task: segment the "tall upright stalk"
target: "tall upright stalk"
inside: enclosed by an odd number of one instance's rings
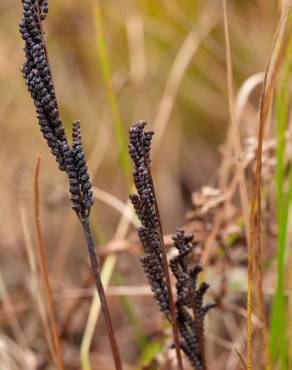
[[[183,369],[182,359],[180,349],[179,333],[176,318],[175,304],[171,286],[171,282],[166,251],[163,238],[163,234],[160,215],[152,177],[150,167],[150,151],[153,131],[143,131],[147,121],[139,121],[131,127],[129,132],[130,136],[129,153],[132,159],[134,166],[133,173],[134,183],[138,194],[131,194],[130,198],[142,225],[139,229],[139,236],[142,242],[145,253],[141,260],[142,265],[152,288],[154,295],[160,306],[161,311],[164,313],[171,323],[173,331],[174,342],[179,370]]]
[[[285,60],[282,77],[279,81],[276,91],[275,107],[276,135],[276,163],[275,174],[276,196],[276,220],[278,229],[277,240],[277,278],[275,294],[273,300],[271,323],[270,350],[273,360],[279,355],[281,366],[286,366],[287,361],[286,338],[286,308],[284,287],[285,273],[285,254],[287,243],[287,237],[289,213],[290,202],[291,200],[289,196],[290,188],[290,181],[288,181],[288,190],[285,191],[285,173],[286,169],[285,162],[285,151],[286,147],[285,132],[287,128],[288,116],[289,94],[289,78],[291,70],[291,60],[292,42],[291,39],[285,56]]]
[[[51,151],[59,165],[60,170],[67,174],[70,185],[69,189],[71,196],[71,204],[72,208],[76,213],[82,225],[84,232],[89,252],[92,270],[105,319],[116,370],[121,370],[122,368],[120,357],[114,333],[106,297],[100,276],[100,265],[96,255],[93,239],[88,220],[90,210],[93,204],[93,196],[81,139],[80,125],[79,121],[73,122],[72,139],[72,144],[69,145],[66,133],[59,112],[52,75],[49,63],[43,30],[42,23],[45,19],[48,12],[48,1],[44,0],[23,0],[23,15],[19,26],[22,37],[25,42],[25,62],[22,67],[22,73],[29,92],[34,102],[40,129]]]

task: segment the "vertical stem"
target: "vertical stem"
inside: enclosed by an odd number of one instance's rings
[[[253,244],[254,230],[250,227],[248,213],[248,206],[249,202],[243,166],[240,162],[241,147],[240,138],[240,134],[238,128],[234,107],[233,75],[232,69],[232,65],[228,24],[226,0],[222,0],[222,6],[224,27],[225,43],[227,74],[228,96],[229,111],[231,127],[231,132],[236,160],[236,168],[239,184],[239,191],[245,226],[247,239],[248,259],[248,277],[247,300],[247,366],[248,370],[252,369],[252,327],[251,323],[252,305],[252,283],[253,261]]]
[[[94,277],[97,290],[100,298],[101,306],[104,316],[110,343],[114,359],[115,365],[116,370],[122,370],[122,366],[119,352],[117,344],[115,337],[112,323],[108,306],[105,293],[101,279],[100,272],[100,267],[99,262],[97,258],[94,244],[90,228],[88,219],[85,215],[80,218],[87,244],[91,264],[92,272]]]
[[[257,229],[256,238],[257,242],[256,255],[255,259],[257,268],[258,275],[257,280],[257,284],[259,311],[259,315],[262,325],[261,329],[264,364],[265,370],[270,370],[271,368],[269,355],[268,344],[268,339],[267,322],[265,312],[265,307],[263,291],[263,252],[262,229],[262,221],[261,212],[262,214],[261,205],[261,189],[259,189],[258,198],[257,211],[255,215],[256,231]]]
[[[149,177],[151,181],[151,185],[154,197],[154,204],[158,220],[159,225],[160,241],[160,249],[163,261],[163,267],[166,283],[169,301],[170,319],[172,325],[174,341],[177,359],[178,365],[178,370],[183,370],[182,355],[181,357],[179,334],[176,319],[176,313],[175,304],[172,291],[171,284],[170,276],[166,251],[163,238],[163,234],[160,215],[158,207],[157,200],[154,188],[153,180],[151,174],[151,172],[148,165],[146,165],[147,170]],[[146,159],[144,163],[147,163]]]

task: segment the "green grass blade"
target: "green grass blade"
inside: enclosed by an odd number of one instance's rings
[[[288,188],[285,195],[285,185],[284,181],[285,175],[285,150],[286,146],[285,139],[285,131],[287,127],[289,95],[289,78],[291,67],[291,58],[292,44],[290,41],[286,56],[282,80],[279,85],[276,91],[275,108],[276,118],[276,162],[275,175],[276,197],[276,217],[278,229],[277,242],[277,280],[275,294],[273,300],[270,335],[270,350],[271,356],[274,362],[278,359],[280,364],[280,369],[283,370],[287,368],[286,321],[285,292],[284,282],[285,276],[285,254],[287,242],[287,234],[289,210],[291,199],[291,176],[289,173]]]
[[[96,42],[98,53],[98,57],[105,89],[107,98],[112,116],[115,135],[118,147],[120,161],[124,174],[126,178],[127,184],[129,186],[131,177],[130,166],[126,136],[124,130],[116,96],[112,87],[112,77],[109,59],[107,53],[105,37],[103,27],[103,23],[101,11],[98,0],[92,0],[93,8],[93,12],[94,22],[96,34]]]

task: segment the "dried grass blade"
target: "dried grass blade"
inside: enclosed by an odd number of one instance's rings
[[[247,309],[248,314],[247,323],[247,370],[252,368],[252,329],[251,324],[252,302],[252,285],[253,263],[255,245],[260,249],[260,254],[262,254],[261,235],[260,237],[261,211],[261,182],[262,156],[264,132],[266,125],[272,99],[275,82],[281,62],[282,62],[284,53],[287,47],[287,40],[288,28],[291,33],[291,25],[288,25],[288,18],[291,8],[291,1],[289,1],[285,10],[282,15],[277,28],[274,39],[271,52],[266,69],[261,98],[258,140],[258,145],[256,157],[256,169],[253,187],[250,209],[249,231],[248,252],[248,278]],[[262,261],[258,261],[258,266],[262,266]]]
[[[43,298],[42,297],[42,291],[38,277],[37,264],[36,266],[35,254],[33,250],[33,245],[28,227],[28,222],[26,213],[23,205],[20,205],[20,211],[21,223],[23,231],[24,237],[24,242],[31,274],[30,281],[30,288],[33,300],[35,299],[37,310],[39,314],[41,323],[43,327],[44,332],[51,356],[55,359],[55,355],[47,317],[46,314],[46,306]]]
[[[64,370],[63,358],[62,357],[60,340],[58,335],[57,326],[55,318],[55,310],[50,286],[48,272],[45,259],[44,250],[44,245],[41,232],[40,220],[39,199],[39,183],[40,161],[42,157],[38,156],[35,168],[33,182],[33,194],[34,220],[35,232],[37,257],[40,271],[40,275],[45,295],[47,306],[47,313],[49,318],[51,334],[53,342],[56,357],[55,359],[58,370]]]

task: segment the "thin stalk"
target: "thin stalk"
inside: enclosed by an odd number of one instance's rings
[[[49,280],[48,272],[45,259],[44,250],[44,245],[41,232],[40,218],[39,201],[39,181],[40,163],[41,157],[38,155],[34,173],[33,186],[33,193],[34,195],[33,199],[34,217],[36,245],[37,254],[39,265],[40,271],[40,275],[44,292],[45,297],[47,302],[47,312],[50,324],[50,327],[54,350],[55,352],[55,359],[58,370],[64,370],[64,366],[63,361],[60,341],[57,329],[57,326],[55,318],[55,309],[52,296]]]
[[[178,366],[178,370],[183,370],[182,356],[181,355],[180,346],[179,333],[176,320],[176,313],[175,304],[172,291],[171,284],[168,261],[167,259],[166,250],[164,243],[163,234],[160,215],[157,200],[155,191],[152,177],[151,172],[147,164],[146,166],[147,170],[151,184],[153,194],[154,198],[154,204],[158,220],[159,226],[159,233],[160,241],[159,245],[162,257],[163,263],[163,267],[168,294],[170,315],[170,320],[172,325],[174,341]],[[146,159],[144,163],[147,163]]]
[[[244,370],[247,370],[247,366],[244,359],[243,355],[239,352],[237,348],[234,349],[238,356],[241,364],[242,364]]]
[[[91,370],[90,362],[89,357],[90,347],[94,333],[101,306],[99,297],[97,292],[95,290],[92,300],[82,340],[81,345],[80,352],[81,370]],[[110,254],[105,260],[102,267],[101,274],[101,278],[104,288],[107,288],[111,279],[117,260],[117,254]]]
[[[287,238],[289,212],[292,196],[292,169],[290,164],[288,183],[288,189],[283,206],[281,214],[283,221],[279,226],[277,242],[280,248],[278,252],[278,264],[277,279],[276,292],[274,298],[272,322],[271,333],[271,352],[275,361],[278,352],[279,350],[280,368],[282,370],[286,369],[287,362],[286,332],[285,318],[286,314],[285,304],[286,306],[284,280],[285,266],[285,249]],[[277,324],[278,332],[280,332],[283,337],[275,336],[275,324]],[[272,345],[277,343],[279,339],[279,345],[276,349],[272,348]],[[280,314],[280,317],[276,316]]]
[[[288,355],[288,369],[292,368],[292,328],[291,324],[292,320],[292,247],[291,249],[292,231],[291,224],[290,222],[288,234],[289,232],[289,248],[288,265],[288,269],[289,273],[288,278],[288,284],[289,288],[288,293],[288,308],[287,321],[289,324],[287,331],[287,342],[288,351],[287,349]],[[289,213],[289,217],[291,217],[291,210]]]
[[[281,80],[276,90],[276,159],[275,179],[276,189],[276,217],[278,229],[277,242],[277,280],[276,289],[273,301],[271,325],[270,350],[274,361],[279,350],[281,366],[285,366],[286,362],[286,339],[285,341],[286,325],[285,292],[284,293],[285,267],[285,256],[289,210],[285,208],[289,205],[289,200],[285,196],[284,180],[285,176],[285,147],[286,149],[285,133],[288,119],[289,79],[291,68],[291,56],[292,42],[290,41],[286,54],[282,82]]]
[[[248,220],[248,195],[246,186],[244,170],[242,165],[239,160],[241,152],[240,136],[236,119],[234,107],[233,77],[230,44],[226,3],[226,0],[222,0],[222,4],[224,27],[227,71],[228,98],[231,127],[231,134],[233,139],[234,151],[236,159],[236,171],[238,176],[240,197],[242,207],[247,238],[248,258],[248,278],[247,301],[247,368],[251,370],[252,362],[252,329],[251,325],[252,305],[252,282],[253,260],[253,244],[251,240],[253,240],[253,234],[251,239],[249,238],[250,226]],[[262,293],[261,298],[262,300]]]
[[[259,317],[261,321],[262,325],[261,330],[262,340],[262,344],[264,363],[265,370],[270,370],[271,368],[269,352],[268,341],[268,337],[267,322],[265,312],[265,308],[263,290],[263,249],[262,232],[261,201],[261,192],[258,196],[257,211],[255,217],[256,229],[257,231],[256,235],[257,241],[257,247],[255,251],[255,259],[257,270],[258,275],[256,280],[257,288],[258,299],[259,309]]]
[[[88,217],[84,216],[80,218],[86,240],[91,263],[91,267],[95,282],[105,320],[106,325],[110,343],[114,359],[115,365],[116,370],[122,370],[122,365],[118,348],[114,333],[113,327],[109,310],[104,289],[101,279],[100,272],[100,265],[98,261],[94,244],[90,227]]]
[[[99,298],[97,293],[95,293],[92,300],[88,317],[82,340],[80,351],[80,355],[81,365],[82,370],[91,370],[89,359],[89,355],[90,345],[92,341],[94,330],[100,311],[100,303]],[[111,253],[106,258],[103,264],[101,271],[101,279],[105,290],[108,286],[114,271],[118,258],[117,254]],[[129,206],[129,200],[121,217],[121,218],[115,234],[113,240],[125,238],[129,225],[129,221],[125,215],[127,210]]]
[[[256,167],[250,208],[249,231],[248,244],[249,248],[248,255],[248,302],[247,304],[248,316],[251,316],[252,282],[253,265],[252,264],[254,247],[256,243],[261,243],[260,234],[260,227],[259,229],[261,214],[261,184],[262,162],[262,157],[264,133],[272,100],[274,87],[275,83],[282,60],[288,44],[288,36],[291,31],[291,24],[289,21],[291,6],[291,0],[289,0],[279,22],[274,38],[271,52],[266,69],[261,98],[259,125],[258,142],[256,157]],[[248,320],[247,337],[247,369],[250,370],[252,366],[251,325],[251,320]]]

